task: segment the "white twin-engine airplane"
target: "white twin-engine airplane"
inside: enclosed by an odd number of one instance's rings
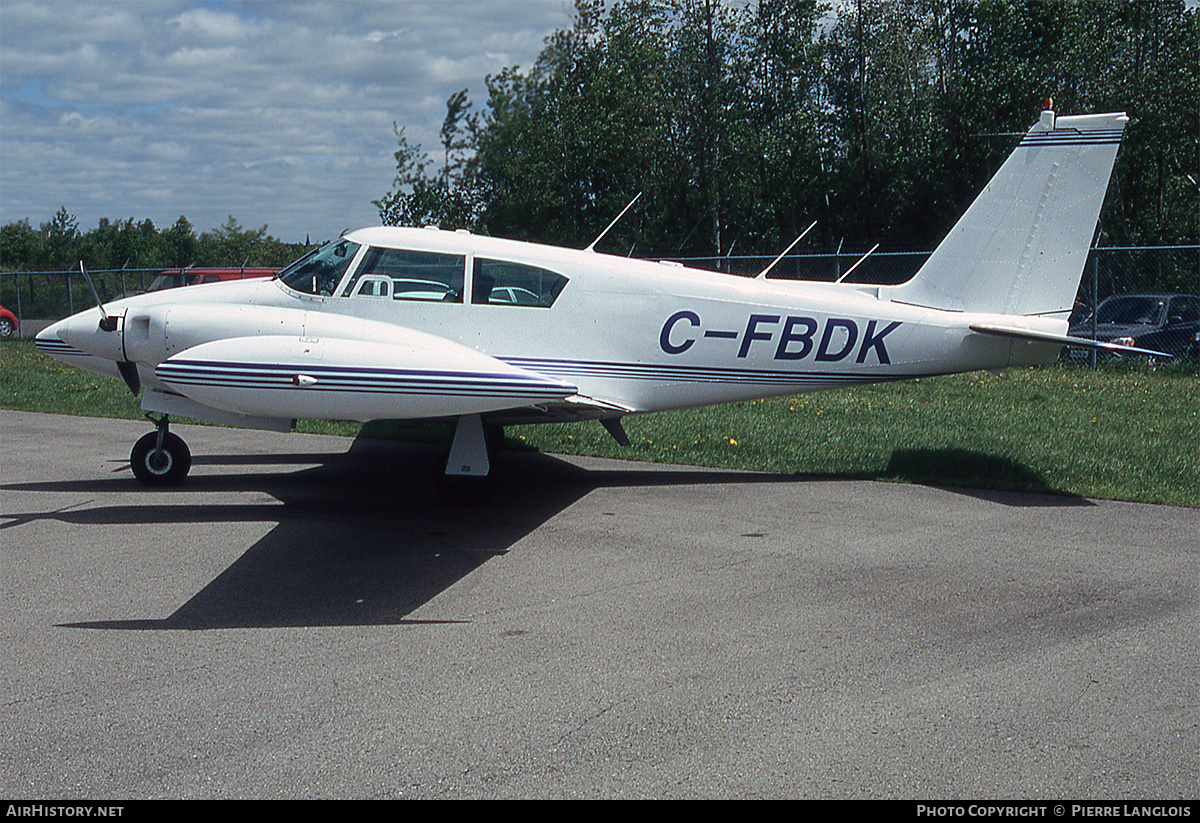
[[[620,419],[628,415],[884,381],[1051,362],[1064,344],[1138,351],[1066,336],[1067,323],[1127,117],[1120,113],[1059,117],[1047,109],[912,281],[893,287],[741,277],[597,253],[432,229],[376,227],[354,231],[295,262],[272,280],[229,282],[139,295],[82,312],[46,328],[36,339],[41,351],[83,369],[124,379],[147,411],[162,416],[131,451],[133,473],[146,485],[178,483],[192,461],[184,441],[167,430],[170,415],[257,428],[289,430],[297,419],[451,419],[457,422],[445,473],[450,476],[483,477],[491,472],[485,428],[517,423],[595,419],[626,444]]]

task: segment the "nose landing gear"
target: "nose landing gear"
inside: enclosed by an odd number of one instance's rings
[[[169,422],[166,413],[157,421],[147,413],[146,418],[156,425],[156,431],[149,433],[138,440],[132,450],[130,460],[134,475],[144,486],[165,486],[178,484],[186,477],[191,465],[191,453],[182,439],[168,430]]]

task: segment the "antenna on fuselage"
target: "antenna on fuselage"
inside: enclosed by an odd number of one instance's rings
[[[643,193],[639,192],[618,215],[595,239],[591,244],[586,247],[585,251],[593,251],[598,242],[609,232],[624,215],[637,201]]]
[[[807,233],[816,225],[815,219],[812,224],[801,233],[789,246],[755,277],[755,279],[765,279],[766,274],[789,252],[794,248]]]
[[[881,245],[878,243],[865,254],[835,281],[835,283],[840,283],[863,262]]]

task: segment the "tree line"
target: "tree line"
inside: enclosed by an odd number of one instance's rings
[[[843,0],[831,6],[811,0],[613,0],[576,0],[573,26],[553,33],[531,68],[510,67],[484,80],[485,98],[477,108],[465,89],[450,96],[438,146],[430,155],[397,125],[396,174],[391,189],[375,202],[384,224],[433,225],[568,245],[586,245],[638,193],[638,203],[602,243],[608,250],[662,256],[774,253],[816,220],[808,247],[832,252],[844,242],[864,248],[877,241],[893,249],[933,248],[1039,114],[1047,96],[1060,113],[1125,110],[1131,118],[1102,217],[1101,245],[1200,243],[1200,12],[1178,0]]]
[[[0,269],[31,271],[67,270],[77,267],[81,260],[89,270],[182,268],[192,265],[219,267],[283,267],[308,250],[306,245],[285,243],[267,233],[267,227],[247,229],[231,216],[220,227],[198,235],[186,217],[182,216],[169,228],[159,230],[149,218],[137,222],[132,218],[117,220],[101,219],[97,228],[81,232],[76,218],[64,206],[47,222],[34,229],[27,219],[0,226]]]

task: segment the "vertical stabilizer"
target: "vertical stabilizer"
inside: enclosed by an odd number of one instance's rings
[[[1046,110],[914,278],[892,293],[897,301],[946,310],[1025,315],[1052,315],[1069,313],[1081,278],[1127,117],[1122,113],[1057,117]]]

